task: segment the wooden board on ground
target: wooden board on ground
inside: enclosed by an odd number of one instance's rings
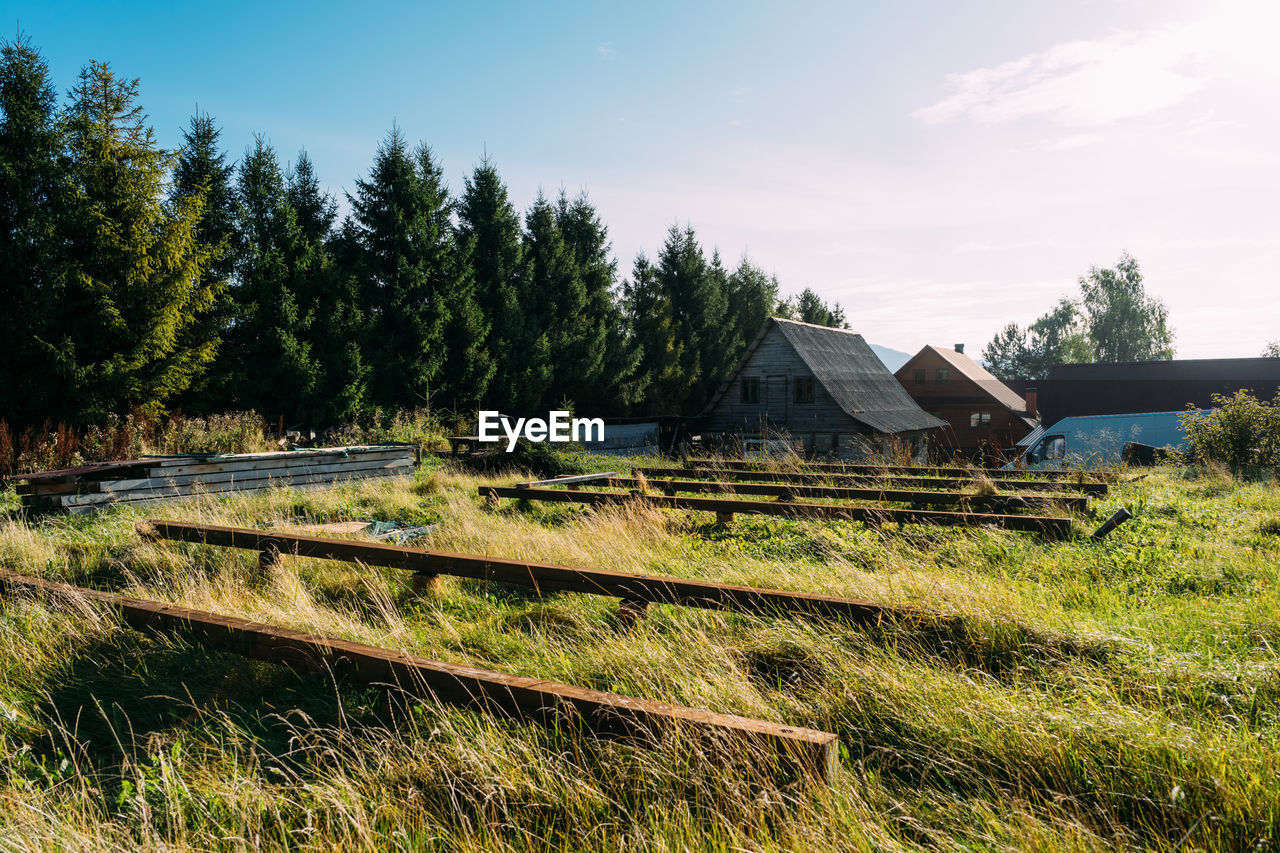
[[[71,602],[89,601],[116,611],[128,625],[137,629],[184,633],[205,646],[309,671],[338,671],[357,681],[397,688],[412,696],[444,704],[475,708],[497,715],[583,727],[599,734],[648,741],[673,729],[718,741],[729,748],[782,763],[824,780],[834,773],[838,762],[836,734],[679,706],[434,660],[356,642],[308,634],[248,620],[27,577],[0,568],[0,587],[7,596],[24,593]]]
[[[139,535],[151,540],[167,540],[304,557],[337,560],[402,569],[421,575],[446,575],[528,586],[540,591],[574,592],[617,597],[623,600],[772,615],[838,618],[861,625],[895,622],[948,622],[955,618],[915,609],[820,595],[694,580],[584,568],[269,531],[215,526],[164,520],[150,520],[137,524]]]
[[[869,474],[807,473],[754,470],[728,471],[704,467],[680,467],[636,466],[632,470],[649,478],[669,477],[691,479],[712,479],[737,482],[763,482],[809,484],[854,485],[877,484],[910,489],[974,489],[978,483],[972,478],[940,477],[920,477],[901,475],[878,476]],[[1109,488],[1105,483],[1072,483],[1037,480],[1001,480],[992,484],[1001,492],[1031,492],[1046,493],[1074,492],[1096,496],[1107,495]]]
[[[710,467],[728,470],[774,470],[807,473],[829,472],[854,474],[869,473],[951,477],[975,477],[980,474],[992,479],[1001,478],[1025,479],[1030,478],[1042,478],[1048,480],[1086,481],[1109,479],[1106,475],[1100,472],[993,468],[961,465],[945,466],[851,463],[825,463],[800,460],[776,462],[774,467],[763,461],[717,459],[709,458],[687,458],[684,464],[690,467]]]
[[[597,506],[631,501],[658,508],[693,510],[713,512],[722,517],[730,517],[735,513],[770,515],[788,517],[859,521],[875,525],[888,522],[973,527],[987,526],[1013,530],[1038,532],[1053,536],[1064,536],[1070,531],[1071,519],[1063,517],[958,512],[867,506],[799,503],[779,501],[771,502],[637,494],[480,486],[478,491],[482,497],[582,503]]]
[[[651,489],[669,495],[684,492],[769,496],[788,499],[805,498],[818,498],[906,503],[920,505],[963,504],[972,508],[993,511],[1059,506],[1072,511],[1087,510],[1089,497],[1081,495],[1057,495],[1047,496],[1020,494],[1002,495],[985,495],[968,493],[865,487],[830,486],[807,484],[783,484],[652,478],[610,478],[599,484],[619,488],[636,489],[646,485]]]
[[[516,483],[516,488],[526,488],[562,485],[574,485],[617,477],[616,471],[564,476],[543,480]]]

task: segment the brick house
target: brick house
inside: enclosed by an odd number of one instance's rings
[[[950,428],[939,432],[936,439],[939,448],[972,457],[991,456],[995,451],[1008,450],[1037,425],[1034,391],[1025,400],[963,352],[963,344],[950,348],[926,346],[898,370],[895,376],[911,397],[926,411],[947,422]]]

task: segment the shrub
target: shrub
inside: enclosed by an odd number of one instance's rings
[[[1206,413],[1190,411],[1182,416],[1181,423],[1188,440],[1188,456],[1200,463],[1222,462],[1234,468],[1250,466],[1280,467],[1280,393],[1270,402],[1256,398],[1247,390],[1242,389],[1230,397],[1213,394],[1213,408]]]

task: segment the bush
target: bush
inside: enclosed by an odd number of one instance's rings
[[[1181,423],[1188,440],[1188,454],[1192,460],[1202,463],[1220,462],[1237,469],[1248,466],[1280,467],[1280,393],[1270,402],[1256,398],[1247,390],[1242,389],[1230,397],[1213,394],[1213,408],[1206,413],[1190,411],[1182,416]]]

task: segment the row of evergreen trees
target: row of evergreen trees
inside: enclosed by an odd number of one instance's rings
[[[160,150],[138,102],[138,84],[96,61],[85,68],[61,107],[42,56],[21,38],[0,48],[0,337],[8,349],[0,364],[0,415],[17,425],[54,419],[83,424],[126,409],[182,408],[190,413],[253,408],[271,419],[322,426],[391,410],[429,405],[464,413],[483,406],[517,413],[545,409],[567,401],[592,414],[688,413],[701,407],[772,312],[840,326],[844,317],[808,290],[795,300],[778,301],[778,281],[745,259],[730,271],[715,252],[708,260],[692,228],[672,226],[656,259],[637,256],[630,278],[620,283],[605,224],[586,195],[539,197],[521,217],[491,159],[480,161],[455,197],[444,183],[442,165],[427,145],[413,146],[394,127],[379,147],[367,177],[356,181],[342,219],[304,151],[288,169],[263,137],[256,138],[238,163],[229,162],[211,116],[193,116],[179,152]]]

